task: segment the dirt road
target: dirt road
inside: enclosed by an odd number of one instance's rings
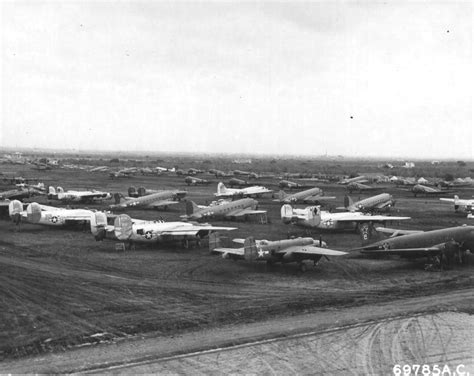
[[[41,373],[86,372],[140,373],[144,372],[163,373],[200,373],[204,374],[223,373],[265,373],[288,374],[323,373],[388,374],[395,364],[447,364],[451,367],[463,364],[466,370],[473,370],[473,347],[471,339],[474,332],[473,316],[462,311],[471,312],[474,305],[474,288],[430,296],[396,300],[391,302],[343,309],[326,310],[312,314],[274,319],[257,323],[237,325],[187,333],[177,336],[137,338],[60,353],[4,362],[1,371],[14,373],[37,372]],[[226,347],[229,349],[199,354],[192,353]],[[228,347],[251,343],[234,349]],[[251,342],[268,340],[262,343]]]

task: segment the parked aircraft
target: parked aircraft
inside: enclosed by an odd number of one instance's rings
[[[203,173],[203,171],[198,169],[193,168],[189,168],[187,171],[187,174],[190,175],[195,175],[201,173]]]
[[[234,176],[248,176],[252,174],[251,172],[247,171],[238,170],[234,170],[233,173]]]
[[[377,231],[386,233],[391,235],[391,237],[357,248],[361,253],[372,254],[398,255],[404,258],[414,258],[427,257],[438,266],[450,266],[456,261],[459,263],[464,263],[468,254],[474,250],[474,226],[465,226],[461,226],[429,231],[410,231],[382,228],[376,228]],[[373,235],[374,231],[368,231],[368,242]]]
[[[281,209],[281,218],[284,224],[292,224],[304,227],[331,230],[361,230],[361,224],[366,223],[384,223],[382,224],[392,221],[406,220],[411,218],[409,217],[402,217],[375,215],[371,215],[358,212],[330,213],[326,211],[322,211],[319,206],[312,206],[301,209],[294,209],[290,204],[284,204]]]
[[[9,214],[13,221],[18,224],[23,219],[30,223],[57,226],[62,226],[70,224],[76,224],[90,221],[93,211],[85,209],[65,209],[42,205],[35,202],[29,204],[25,210],[23,210],[23,203],[17,200],[13,200],[9,205]]]
[[[306,267],[305,260],[312,260],[315,266],[323,256],[340,256],[347,253],[326,248],[326,246],[321,240],[317,241],[310,237],[280,240],[279,241],[255,240],[252,236],[245,239],[234,239],[235,243],[243,244],[243,248],[214,248],[215,241],[212,236],[209,241],[210,250],[221,253],[223,258],[236,260],[241,259],[249,261],[266,261],[269,266],[277,262],[284,263],[297,262],[301,271],[306,271]]]
[[[113,233],[115,238],[121,241],[125,241],[131,243],[154,243],[182,241],[184,247],[188,249],[189,241],[195,241],[198,243],[205,237],[215,231],[228,231],[237,229],[233,227],[216,227],[209,224],[194,224],[187,222],[174,222],[154,221],[133,219],[125,213],[115,217],[113,225],[108,225],[107,217],[105,213],[101,212],[96,212],[92,218],[91,223],[91,231],[97,241],[105,238],[107,233]]]
[[[91,172],[105,172],[109,170],[110,168],[107,166],[99,166],[92,168],[88,171]]]
[[[28,198],[39,195],[44,195],[45,193],[43,189],[30,187],[26,188],[22,187],[18,187],[18,188],[6,191],[0,192],[0,200],[5,200],[7,199],[12,200],[16,199],[17,200],[21,200],[25,198]]]
[[[211,174],[215,175],[217,177],[229,177],[234,175],[231,173],[226,173],[223,171],[215,169],[211,169],[208,171],[210,175]]]
[[[99,201],[111,199],[112,197],[109,192],[95,191],[97,190],[87,191],[71,191],[73,190],[66,191],[61,187],[53,188],[55,187],[49,186],[47,198],[50,200],[57,200],[67,202],[72,202],[91,203]]]
[[[188,185],[207,185],[211,183],[209,180],[197,178],[198,177],[187,176],[184,181]]]
[[[303,191],[292,194],[288,194],[281,190],[279,192],[277,201],[284,203],[322,203],[329,200],[333,200],[337,197],[331,196],[324,196],[323,192],[320,188],[314,187],[316,188],[311,188]]]
[[[395,201],[393,198],[393,196],[387,193],[384,193],[354,202],[347,194],[344,198],[344,207],[347,211],[354,212],[358,211],[363,212],[379,212],[386,211],[395,205]]]
[[[347,185],[347,190],[351,193],[354,191],[360,191],[358,192],[367,191],[381,190],[382,188],[380,187],[370,186],[357,182],[352,182],[348,184]]]
[[[219,182],[217,188],[217,193],[213,194],[217,197],[231,197],[233,198],[238,197],[242,198],[243,197],[260,197],[266,193],[272,193],[273,191],[266,188],[262,186],[254,186],[243,188],[238,189],[228,188],[221,182]]]
[[[206,207],[200,207],[192,201],[187,201],[186,206],[186,214],[181,216],[181,218],[189,220],[199,220],[212,218],[233,219],[244,218],[249,215],[266,214],[266,210],[257,210],[258,203],[255,199],[245,198],[243,199],[227,202],[223,202],[218,205],[214,205]]]
[[[134,167],[130,168],[126,168],[115,172],[110,172],[109,175],[112,178],[128,178],[136,174],[138,170],[138,168]]]
[[[350,178],[346,178],[342,179],[337,183],[340,184],[345,185],[356,182],[359,183],[366,183],[369,181],[367,177],[365,176],[356,176],[358,177]]]
[[[250,185],[247,181],[240,179],[235,178],[231,178],[228,183],[230,187],[238,186],[239,187],[249,186]]]
[[[426,196],[433,195],[440,195],[453,192],[455,191],[445,190],[441,190],[434,188],[425,186],[420,184],[417,184],[412,187],[411,192],[413,193],[416,198],[418,194],[422,194]]]
[[[143,187],[139,187],[138,190],[136,187],[132,186],[131,185],[128,189],[128,196],[131,197],[140,197],[145,196],[156,193],[162,192],[162,190],[155,190],[147,189]]]
[[[441,201],[450,202],[454,204],[454,210],[456,211],[460,211],[464,212],[471,213],[474,206],[474,200],[472,199],[460,199],[458,195],[454,195],[454,199],[446,198],[440,198]]]
[[[280,188],[287,188],[291,190],[292,189],[299,188],[303,188],[303,185],[300,184],[292,181],[286,180],[280,180],[278,184]]]
[[[117,193],[114,196],[115,200],[115,204],[108,207],[111,209],[142,208],[150,208],[154,209],[163,208],[166,210],[168,206],[176,204],[180,202],[181,198],[182,198],[188,193],[185,191],[171,190],[167,190],[135,198],[126,198]],[[122,198],[124,200],[122,203]]]

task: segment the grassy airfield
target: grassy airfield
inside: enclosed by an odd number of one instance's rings
[[[175,333],[236,323],[257,322],[266,318],[290,316],[294,314],[356,306],[414,296],[423,296],[474,286],[472,255],[470,264],[442,272],[424,272],[424,260],[410,261],[395,258],[369,259],[354,251],[346,256],[325,260],[305,273],[300,272],[296,264],[267,266],[263,263],[234,262],[209,253],[204,241],[201,248],[185,249],[159,245],[155,247],[139,246],[134,250],[117,253],[114,241],[96,242],[91,234],[80,230],[55,229],[23,223],[18,229],[9,220],[0,220],[1,303],[0,314],[0,360],[132,337]],[[180,155],[171,159],[148,159],[143,165],[177,165],[182,168],[217,168],[225,171],[238,169],[279,174],[286,172],[303,172],[344,175],[360,172],[377,172],[409,176],[440,177],[451,174],[456,178],[470,175],[469,167],[452,162],[434,166],[418,162],[415,170],[385,170],[378,167],[378,161],[341,161],[261,158],[248,165],[237,165],[223,158],[197,160],[193,157]],[[188,189],[187,198],[202,204],[211,201],[219,179],[207,174],[197,176],[212,180],[209,186],[186,186],[184,176],[168,175],[110,179],[107,173],[93,173],[82,170],[56,169],[38,172],[27,165],[6,165],[0,165],[0,171],[27,177],[36,177],[46,185],[63,186],[66,190],[92,188],[125,194],[130,185],[156,189]],[[452,205],[438,201],[438,197],[418,197],[387,184],[383,192],[392,193],[398,201],[393,214],[413,217],[394,227],[428,230],[470,223],[465,214],[454,213]],[[269,196],[259,199],[259,208],[268,210],[269,225],[235,222],[211,222],[216,225],[239,227],[229,234],[230,238],[253,236],[258,239],[278,240],[287,237],[289,231],[297,234],[323,238],[330,248],[345,250],[361,245],[359,235],[353,232],[335,233],[306,232],[280,223],[280,205]],[[127,212],[134,218],[176,220],[185,212],[185,204],[181,203],[165,211],[134,210]],[[317,184],[326,194],[337,197],[333,206],[342,206],[345,187],[332,183]],[[265,178],[253,181],[278,192],[277,179]],[[80,162],[97,165],[114,165],[105,157],[96,157]],[[474,193],[474,188],[463,188],[458,191],[461,198],[470,198]],[[136,161],[120,162],[121,167],[138,166]],[[372,193],[351,195],[355,199],[368,197]],[[107,205],[89,205],[90,208],[102,209]],[[48,203],[43,197],[38,202]]]

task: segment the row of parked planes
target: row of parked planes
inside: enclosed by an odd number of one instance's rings
[[[133,219],[128,215],[85,209],[58,208],[37,203],[22,203],[16,196],[2,202],[8,206],[9,215],[16,224],[23,222],[59,226],[77,223],[88,223],[96,240],[111,238],[130,244],[142,242],[146,243],[171,242],[181,241],[184,247],[188,247],[190,241],[196,241],[208,237],[211,251],[222,253],[224,258],[284,263],[297,262],[302,270],[306,269],[305,260],[311,260],[316,264],[324,256],[341,256],[348,252],[330,249],[323,241],[307,237],[274,241],[256,240],[252,237],[234,240],[242,248],[226,248],[220,246],[219,232],[235,230],[235,227],[219,227],[200,222],[215,219],[245,219],[251,217],[266,218],[266,211],[258,209],[258,201],[251,197],[271,194],[275,201],[282,203],[281,216],[282,223],[311,228],[330,230],[358,230],[362,238],[363,246],[355,249],[363,253],[393,255],[410,258],[428,257],[430,266],[450,266],[455,262],[464,263],[474,244],[474,226],[464,226],[427,231],[400,230],[374,226],[379,225],[385,226],[387,222],[407,220],[411,218],[380,214],[394,206],[395,202],[391,194],[383,193],[355,202],[349,196],[345,196],[341,212],[322,211],[321,206],[336,197],[325,196],[322,190],[316,187],[289,194],[279,190],[277,199],[271,190],[260,186],[255,186],[238,189],[228,188],[220,181],[215,194],[216,200],[207,205],[198,205],[192,201],[186,201],[186,213],[181,216],[182,221],[176,222],[153,221]],[[109,206],[110,211],[125,210],[129,208],[165,208],[178,203],[185,198],[187,191],[179,190],[167,190],[157,191],[130,187],[127,196],[98,191],[66,191],[60,187],[49,187],[47,191],[38,184],[34,189],[44,192],[49,200],[57,200],[69,203],[90,203],[115,198],[115,204]],[[456,197],[440,199],[453,203],[456,211],[462,210],[470,213],[474,200],[462,200]],[[389,234],[384,240],[373,242],[375,232]],[[295,208],[291,206],[298,203],[313,204],[304,208]]]

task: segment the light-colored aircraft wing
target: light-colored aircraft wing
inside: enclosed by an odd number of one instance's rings
[[[384,233],[386,234],[390,234],[390,237],[394,237],[399,236],[412,234],[424,232],[420,230],[411,230],[395,229],[382,227],[378,227],[374,229],[378,232]]]
[[[281,250],[277,253],[295,253],[305,255],[311,255],[309,254],[315,255],[336,256],[340,256],[348,253],[345,252],[334,250],[326,248],[323,248],[312,245],[306,246],[291,246],[287,248]]]
[[[376,254],[397,255],[406,255],[410,254],[415,255],[422,255],[437,254],[441,252],[441,248],[435,246],[434,247],[420,248],[415,248],[393,249],[387,249],[365,250],[360,250],[361,253],[370,254]]]
[[[237,209],[230,212],[225,216],[228,217],[236,217],[234,218],[242,217],[246,215],[255,214],[263,214],[267,212],[264,210],[255,210],[247,208],[245,209]]]
[[[368,215],[366,216],[362,216],[358,217],[350,216],[337,218],[336,221],[347,222],[381,222],[392,221],[407,220],[412,218],[410,217],[398,217],[394,216],[372,215]]]
[[[227,255],[232,255],[243,259],[244,257],[244,248],[216,248],[212,251],[221,253],[224,257]]]
[[[439,200],[447,202],[455,203],[457,200],[449,198],[439,198]]]
[[[160,232],[160,235],[167,236],[185,236],[183,235],[196,236],[200,232],[204,232],[206,233],[212,231],[230,231],[238,228],[232,227],[218,227],[209,225],[204,226],[197,225],[189,228],[184,228],[170,229]]]

